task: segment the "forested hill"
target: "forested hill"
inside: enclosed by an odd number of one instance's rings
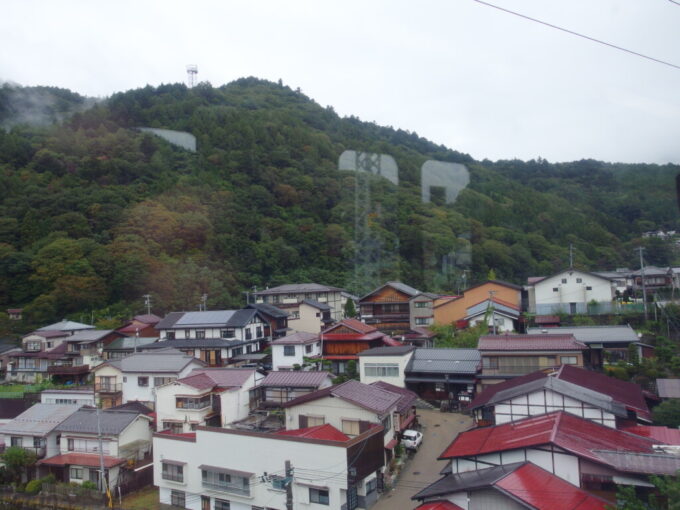
[[[677,166],[607,164],[595,160],[553,165],[545,161],[481,162],[407,132],[342,117],[286,86],[249,78],[222,87],[170,85],[123,92],[51,126],[16,126],[0,135],[0,306],[24,308],[30,321],[37,323],[93,311],[96,318],[142,312],[141,295],[151,293],[155,313],[196,308],[202,294],[208,294],[208,308],[242,306],[246,290],[290,282],[314,282],[342,286],[360,294],[378,282],[354,279],[355,173],[337,170],[339,155],[347,149],[392,155],[399,166],[399,187],[377,177],[371,179],[370,236],[384,249],[377,280],[398,279],[423,290],[452,292],[460,285],[465,252],[472,246],[472,265],[466,281],[483,280],[492,268],[498,278],[520,283],[529,275],[549,273],[567,264],[569,243],[573,244],[577,267],[607,269],[623,266],[637,267],[633,247],[645,243],[648,263],[671,264],[676,258],[670,243],[640,238],[644,230],[678,229],[674,190]],[[428,159],[466,164],[472,180],[453,205],[420,202],[420,167]],[[133,128],[142,126],[188,131],[197,136],[198,152],[190,153]],[[5,104],[5,122],[12,124],[11,107]],[[75,108],[83,102],[73,95]]]

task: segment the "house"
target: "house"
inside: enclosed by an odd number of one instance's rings
[[[291,311],[288,320],[288,324],[291,331],[298,332],[318,333],[334,322],[331,316],[332,310],[328,304],[306,299],[298,303],[297,309]]]
[[[450,401],[453,407],[464,407],[468,404],[472,397],[481,362],[480,352],[476,349],[463,349],[437,348],[435,349],[416,349],[405,369],[405,383],[407,388],[413,391],[422,398],[429,401]]]
[[[264,334],[266,323],[258,311],[251,309],[189,312],[172,312],[156,325],[160,338],[159,345],[147,345],[145,349],[172,347],[194,355],[211,366],[223,366],[229,364],[230,359],[239,354],[259,352],[268,339]]]
[[[69,404],[83,406],[94,406],[95,402],[94,397],[94,387],[77,387],[79,388],[59,389],[49,389],[43,390],[40,394],[41,403],[48,404]]]
[[[116,339],[107,345],[103,347],[102,356],[104,360],[117,360],[139,351],[141,352],[145,347],[158,341],[159,337],[140,337],[133,336],[129,337],[123,337]]]
[[[38,329],[37,331],[59,331],[71,334],[75,333],[77,331],[92,329],[95,329],[95,326],[90,325],[64,319],[62,321],[45,326]]]
[[[80,385],[85,382],[89,373],[89,366],[78,364],[78,355],[67,351],[69,345],[65,342],[61,342],[58,346],[48,350],[31,352],[19,351],[10,354],[6,379],[10,381],[17,381],[27,383],[34,383],[54,377],[62,382],[72,382]]]
[[[325,388],[332,386],[333,376],[327,372],[315,371],[272,371],[267,374],[258,387],[259,391],[260,407],[267,408],[280,408],[283,404],[303,395]]]
[[[151,352],[144,352],[133,354],[119,360],[108,360],[96,367],[93,371],[95,382],[95,394],[97,401],[103,408],[107,408],[131,401],[139,401],[152,408],[155,408],[155,388],[172,381],[186,376],[195,368],[202,368],[206,365],[192,356],[187,355],[174,349],[161,349]]]
[[[402,345],[398,346],[392,346],[378,347],[366,350],[359,353],[359,371],[361,383],[370,384],[379,381],[384,381],[401,388],[405,388],[405,369],[412,356],[416,348],[410,345]]]
[[[466,289],[461,296],[442,296],[434,302],[434,324],[445,325],[457,324],[471,314],[467,309],[491,299],[496,300],[512,309],[520,310],[522,305],[522,287],[511,283],[499,280],[490,280]]]
[[[538,370],[551,370],[567,364],[583,367],[583,352],[588,349],[586,345],[576,340],[573,335],[563,334],[547,335],[510,335],[506,333],[502,335],[482,335],[478,342],[478,349],[481,355],[482,365],[481,373],[478,377],[478,391],[482,391],[488,386],[502,381]]]
[[[628,361],[630,344],[635,345],[639,358],[653,356],[653,348],[641,343],[638,334],[628,325],[620,326],[587,326],[540,328],[527,328],[527,335],[573,335],[578,342],[585,344],[588,348],[584,353],[584,365],[598,369],[603,367],[606,362],[614,363],[620,360]]]
[[[399,339],[403,344],[411,345],[415,347],[426,348],[430,348],[434,347],[434,344],[436,333],[430,329],[425,327],[417,327],[419,326],[413,328],[408,332],[400,336]]]
[[[417,290],[400,282],[391,281],[372,291],[359,299],[359,308],[361,321],[383,332],[394,335],[408,332],[411,326],[411,299],[422,293]]]
[[[196,368],[186,376],[156,387],[156,402],[157,430],[170,430],[174,433],[190,432],[200,425],[208,425],[221,427],[246,417],[257,404],[257,393],[254,388],[261,382],[264,376],[254,369],[218,368]]]
[[[540,315],[571,314],[588,314],[590,303],[596,304],[599,311],[609,313],[615,310],[613,300],[616,295],[616,283],[609,278],[585,271],[570,268],[547,277],[531,278],[527,287],[528,295],[528,311],[533,314]]]
[[[611,501],[615,501],[617,485],[631,485],[643,488],[651,487],[646,477],[651,474],[674,474],[680,467],[680,456],[659,453],[656,440],[604,426],[562,411],[558,411],[496,426],[477,428],[459,434],[440,456],[439,460],[449,460],[451,473],[456,474],[525,461],[529,461],[574,485],[590,492],[594,491]]]
[[[103,411],[87,408],[82,408],[73,413],[59,424],[54,430],[59,436],[59,449],[56,454],[47,456],[37,463],[40,475],[45,476],[51,472],[59,482],[82,484],[85,480],[99,485],[101,461],[104,465],[104,475],[108,486],[114,493],[117,487],[140,475],[139,471],[143,469],[152,469],[150,418],[135,411],[117,410],[108,409]]]
[[[264,336],[273,340],[287,335],[289,331],[288,322],[289,313],[273,305],[265,303],[251,303],[246,306],[246,308],[252,308],[258,311],[265,322],[264,332]]]
[[[304,283],[302,284],[288,284],[253,292],[252,295],[256,304],[263,303],[272,305],[289,313],[291,318],[295,313],[299,311],[299,304],[305,300],[309,300],[328,305],[330,308],[330,316],[333,321],[342,320],[344,311],[343,308],[347,297],[343,298],[344,289],[313,283]]]
[[[6,310],[8,315],[9,320],[21,320],[22,318],[23,309],[19,308],[11,308]]]
[[[653,266],[646,266],[644,270],[640,269],[631,273],[633,281],[633,289],[636,290],[641,291],[643,287],[642,280],[644,271],[644,285],[647,291],[661,288],[673,286],[673,268],[661,268]]]
[[[477,471],[446,475],[415,495],[413,499],[427,501],[415,510],[464,510],[480,508],[497,508],[507,510],[607,510],[610,506],[610,502],[592,495],[530,462],[516,462],[508,464],[481,469]]]
[[[510,303],[496,298],[486,299],[473,305],[466,309],[466,316],[462,319],[470,326],[474,326],[480,322],[484,322],[489,326],[489,330],[497,333],[517,331],[521,312],[520,308]]]
[[[300,368],[308,363],[304,359],[315,358],[319,358],[321,353],[321,342],[318,333],[298,332],[275,340],[271,343],[272,361],[272,366],[274,370],[292,370],[295,368]]]
[[[380,331],[376,327],[365,324],[355,319],[344,319],[322,332],[320,338],[323,359],[331,362],[331,371],[336,374],[341,374],[345,372],[350,361],[359,361],[359,353],[372,348],[386,346],[402,345]]]
[[[21,447],[35,454],[38,459],[54,456],[59,452],[59,433],[54,430],[67,418],[79,409],[80,405],[60,404],[47,404],[37,403],[27,409],[0,429],[0,434],[4,436],[4,447],[16,446]]]
[[[332,510],[347,509],[349,498],[360,507],[367,508],[375,502],[384,464],[382,427],[376,426],[350,438],[329,426],[279,433],[268,433],[209,427],[198,427],[195,433],[179,435],[164,433],[154,433],[154,454],[158,460],[154,465],[154,485],[158,485],[160,503],[196,510],[203,509],[286,509],[286,487],[290,486],[292,497],[291,508],[322,508]],[[230,452],[224,455],[216,455],[215,452]]]
[[[89,369],[100,364],[103,360],[103,351],[104,347],[118,339],[123,338],[122,334],[113,330],[84,330],[75,332],[63,341],[67,344],[66,354],[72,357],[71,363],[66,363],[56,364],[52,367],[48,367],[48,372],[53,378],[60,379],[66,379],[73,374],[89,373]]]
[[[405,388],[393,385],[383,381],[375,381],[370,385],[400,396],[393,418],[395,431],[399,434],[406,430],[416,422],[417,418],[415,403],[418,399],[418,395],[411,391]]]
[[[133,337],[131,336],[144,337],[157,337],[158,333],[155,327],[162,319],[154,314],[145,314],[141,315],[138,315],[116,330],[126,336]]]
[[[410,329],[412,330],[417,327],[426,327],[432,325],[434,322],[434,307],[435,301],[439,298],[439,294],[425,293],[418,293],[409,300]]]
[[[370,428],[372,424],[383,425],[384,445],[389,458],[392,450],[396,445],[394,415],[401,395],[353,380],[349,380],[343,383],[325,388],[299,397],[283,404],[286,415],[286,429],[306,428],[325,424],[329,424],[351,437],[359,435]]]

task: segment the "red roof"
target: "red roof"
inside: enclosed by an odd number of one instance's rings
[[[478,428],[459,434],[444,452],[440,455],[440,459],[445,459],[511,450],[549,444],[553,444],[582,458],[586,458],[598,463],[603,463],[602,459],[593,450],[609,450],[645,453],[654,453],[652,446],[658,442],[646,438],[604,426],[562,411],[559,411],[492,427]]]
[[[348,436],[329,424],[324,424],[324,425],[292,430],[282,430],[275,433],[281,435],[307,438],[334,441],[341,441],[345,442],[351,440]]]
[[[187,376],[176,381],[200,390],[211,389],[217,387],[221,388],[240,387],[255,373],[256,369],[218,368],[200,368],[194,370]]]
[[[384,336],[386,337],[383,337],[383,343],[388,346],[399,346],[403,345],[402,343],[388,336]]]
[[[648,426],[640,425],[638,426],[626,427],[622,430],[644,437],[651,438],[668,445],[680,445],[680,430],[662,426]]]
[[[547,377],[547,374],[541,371],[536,371],[495,384],[491,385],[486,388],[473,399],[468,408],[476,408],[485,404],[501,391],[511,388],[539,379]]]
[[[100,468],[100,457],[98,454],[68,453],[70,454],[59,455],[38,461],[38,464],[57,466],[75,465]],[[126,459],[108,456],[103,456],[104,464],[105,468],[109,468],[126,463]]]
[[[344,326],[355,331],[359,333],[368,333],[373,332],[377,330],[375,327],[367,325],[360,321],[356,319],[348,318],[350,319],[344,319],[324,331],[324,337],[326,331],[331,331],[335,329],[340,328]]]
[[[559,316],[556,316],[547,315],[543,316],[536,316],[534,320],[537,325],[540,324],[549,324],[560,323],[561,320]]]
[[[463,508],[448,501],[431,501],[433,502],[428,502],[419,506],[414,510],[464,510]]]
[[[588,349],[586,345],[577,341],[572,334],[564,335],[516,335],[505,334],[503,335],[485,335],[480,337],[478,345],[478,350],[495,351],[562,351],[583,350]]]
[[[558,477],[530,463],[527,463],[495,483],[494,485],[509,494],[538,510],[605,510],[610,503],[593,496]]]
[[[565,381],[570,382],[597,392],[611,396],[615,401],[619,402],[631,410],[635,410],[638,416],[644,420],[651,421],[651,414],[649,410],[640,386],[634,383],[624,381],[596,372],[568,365],[563,365],[558,372],[557,377]]]

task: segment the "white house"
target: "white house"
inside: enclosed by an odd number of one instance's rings
[[[76,404],[80,406],[94,406],[95,401],[94,396],[94,387],[80,387],[82,388],[64,389],[49,389],[41,391],[41,403],[50,404]]]
[[[341,320],[344,316],[344,312],[343,308],[347,298],[345,291],[342,289],[314,283],[304,283],[302,284],[287,284],[252,293],[256,303],[264,303],[271,304],[292,314],[299,309],[299,304],[305,300],[315,301],[315,302],[328,305],[330,308],[330,316],[332,320],[337,321]]]
[[[29,408],[5,425],[0,431],[4,438],[5,447],[18,446],[35,453],[38,459],[56,455],[59,451],[59,433],[55,430],[58,425],[79,409],[80,405],[58,404],[48,404],[38,403]]]
[[[299,332],[318,333],[334,322],[331,316],[332,312],[331,307],[327,304],[316,301],[306,299],[297,304],[297,307],[293,309],[286,309],[289,313],[288,320],[288,328],[294,332]]]
[[[100,455],[104,463],[106,480],[112,489],[135,476],[134,471],[125,472],[127,467],[131,468],[146,459],[150,468],[152,437],[150,426],[151,418],[134,411],[122,410],[105,410],[98,413],[96,409],[83,408],[75,412],[55,428],[55,432],[60,434],[59,450],[57,454],[41,460],[38,465],[43,476],[50,472],[54,474],[59,481],[68,483],[90,481],[98,484],[100,472]],[[98,434],[101,430],[101,444]]]
[[[283,404],[296,398],[305,395],[314,391],[332,386],[333,377],[329,372],[313,371],[270,371],[258,387],[261,407],[279,407]]]
[[[97,400],[105,408],[116,406],[131,401],[139,401],[153,409],[155,405],[155,388],[179,378],[186,377],[194,368],[201,368],[206,365],[199,360],[174,349],[163,349],[150,352],[144,352],[133,354],[119,360],[109,360],[101,364],[93,370],[95,381],[95,392]]]
[[[164,433],[154,433],[154,484],[158,486],[160,503],[195,510],[227,510],[286,509],[286,486],[291,485],[293,509],[340,510],[347,508],[348,494],[355,494],[359,508],[367,508],[375,501],[377,494],[377,478],[384,465],[382,450],[382,427],[372,428],[350,439],[330,426],[277,434],[206,427],[198,427],[195,434],[176,435]]]
[[[512,332],[516,330],[515,323],[519,320],[520,310],[518,307],[510,303],[495,299],[487,299],[469,307],[466,310],[467,314],[464,319],[468,322],[469,326],[474,326],[481,322],[486,322],[490,330],[497,333],[506,332]]]
[[[303,367],[305,364],[305,358],[312,358],[319,357],[321,353],[321,343],[319,333],[302,332],[298,332],[273,341],[271,342],[272,360],[272,368],[275,370],[293,370],[296,366]]]
[[[171,312],[156,325],[155,329],[159,332],[161,341],[168,340],[192,339],[196,340],[207,339],[218,339],[248,341],[260,341],[265,339],[264,332],[265,322],[256,309],[242,309],[240,310],[226,310],[187,312]]]
[[[358,435],[366,430],[373,424],[381,424],[384,429],[384,445],[387,450],[391,450],[396,446],[394,416],[401,396],[375,386],[369,385],[353,380],[313,392],[290,401],[283,405],[286,413],[286,430],[329,424],[351,437]]]
[[[200,425],[224,426],[235,421],[246,418],[257,403],[257,395],[254,389],[265,377],[255,369],[217,368],[202,368],[194,370],[187,376],[161,386],[156,389],[157,430],[170,430],[174,433],[190,432]]]
[[[600,308],[612,307],[612,301],[615,297],[616,285],[610,278],[571,268],[548,277],[540,278],[530,278],[531,283],[527,286],[529,301],[529,312],[538,315],[551,315],[559,313],[574,314],[588,314],[588,303],[597,302]]]
[[[369,384],[380,381],[383,381],[402,388],[406,387],[405,378],[405,369],[411,359],[416,348],[410,345],[402,346],[390,346],[380,347],[364,350],[358,354],[359,360],[359,369],[360,379],[362,383]]]

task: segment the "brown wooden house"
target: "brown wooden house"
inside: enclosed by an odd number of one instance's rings
[[[388,282],[359,299],[361,321],[381,331],[392,335],[409,333],[410,327],[410,300],[421,292],[400,282]]]

